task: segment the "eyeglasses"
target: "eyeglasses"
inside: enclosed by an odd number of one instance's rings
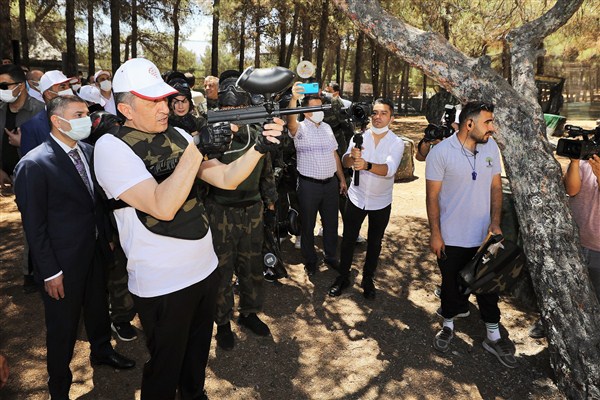
[[[0,90],[6,90],[10,88],[8,87],[15,85],[23,83],[21,82],[3,82],[1,83],[0,84]]]

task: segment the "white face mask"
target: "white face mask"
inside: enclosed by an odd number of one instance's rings
[[[103,91],[109,91],[112,89],[112,85],[111,81],[107,80],[100,82],[100,89]]]
[[[381,128],[378,128],[374,126],[371,127],[371,131],[375,134],[381,134],[386,133],[389,129],[387,125]]]
[[[315,123],[317,123],[317,124],[323,121],[324,117],[324,112],[322,111],[315,111],[317,112],[313,112],[311,117],[306,117],[308,118]]]
[[[73,84],[71,87],[73,91],[77,92],[81,87],[83,85],[79,84]]]
[[[328,98],[332,98],[333,96],[333,94],[329,92],[324,92],[326,91],[322,92],[324,96],[324,97]]]
[[[16,101],[20,95],[21,91],[15,96],[13,94],[13,90],[15,89],[8,89],[4,90],[0,90],[0,101],[8,103],[12,103]]]
[[[74,94],[71,88],[70,88],[57,92],[50,90],[49,91],[58,95],[59,96],[63,97],[68,96],[74,95]]]
[[[68,120],[59,116],[56,116],[60,119],[67,122],[71,125],[71,130],[67,131],[57,127],[58,130],[72,139],[76,141],[85,139],[90,136],[92,124],[91,120],[89,116]]]

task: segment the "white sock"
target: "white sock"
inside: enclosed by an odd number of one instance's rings
[[[443,323],[443,327],[447,327],[451,329],[453,332],[454,328],[454,323],[453,319],[444,319]]]
[[[486,327],[487,337],[490,341],[494,342],[500,339],[501,337],[499,329],[499,324],[497,323],[485,323]]]

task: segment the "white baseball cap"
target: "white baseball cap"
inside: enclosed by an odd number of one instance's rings
[[[99,104],[104,108],[106,101],[101,95],[100,90],[96,86],[92,85],[85,85],[80,88],[78,95],[81,99],[92,103]]]
[[[100,70],[96,72],[94,76],[94,81],[96,81],[98,77],[102,75],[107,75],[110,79],[111,73],[108,71],[104,70]]]
[[[74,83],[79,80],[76,78],[67,78],[61,71],[57,70],[47,71],[40,79],[39,84],[39,91],[43,94],[46,90],[50,89],[54,85],[59,84],[67,82]]]
[[[116,72],[113,79],[113,92],[118,93],[129,92],[143,99],[150,100],[156,100],[164,98],[171,95],[179,92],[164,82],[157,67],[149,60],[142,58],[135,58],[129,60],[122,65]]]

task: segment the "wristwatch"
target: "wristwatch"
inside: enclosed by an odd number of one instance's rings
[[[371,162],[367,162],[367,166],[366,170],[368,171],[372,169],[373,164]]]

